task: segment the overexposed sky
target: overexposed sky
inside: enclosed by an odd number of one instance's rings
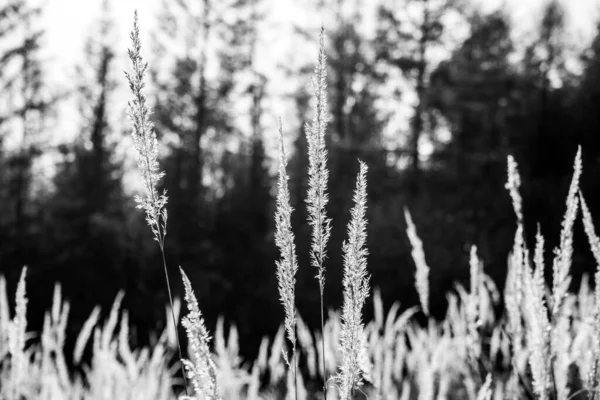
[[[297,128],[291,125],[296,112],[290,99],[285,96],[292,93],[298,83],[285,75],[283,65],[291,69],[315,62],[317,52],[316,41],[321,23],[327,28],[331,21],[322,19],[315,13],[313,5],[307,6],[307,0],[261,0],[261,8],[267,12],[265,21],[261,22],[256,60],[259,71],[269,77],[268,96],[265,106],[266,120],[263,125],[267,142],[271,141],[271,150],[275,147],[274,139],[277,133],[277,121],[280,116],[284,124],[284,133]],[[76,66],[82,63],[84,44],[90,33],[90,28],[99,17],[103,0],[28,0],[43,5],[45,30],[44,45],[48,80],[51,86],[66,92],[73,89],[76,78]],[[129,35],[132,25],[134,10],[138,9],[143,43],[143,56],[152,63],[150,32],[154,29],[163,0],[109,0],[112,15],[115,21],[114,48],[117,58],[115,71],[130,70],[126,54],[129,43]],[[600,6],[600,0],[562,0],[567,13],[568,41],[582,47],[587,45],[595,32],[595,26]],[[483,9],[490,11],[502,4],[506,5],[512,15],[515,38],[526,37],[532,33],[541,16],[542,7],[546,0],[471,0],[480,3]],[[55,129],[55,140],[64,141],[78,134],[77,113],[73,99],[61,105]],[[122,74],[116,77],[121,83],[118,94],[113,97],[113,106],[121,112],[121,122],[125,122],[123,117],[129,95],[126,90],[125,79]],[[373,24],[375,7],[383,0],[358,0],[349,4],[362,4],[361,14]],[[298,39],[294,32],[296,25],[315,32],[315,40],[312,44]],[[401,126],[406,125],[409,112],[398,113],[397,117],[405,121],[396,121]],[[338,0],[329,0],[334,6]],[[241,121],[240,126],[250,126]]]
[[[73,78],[74,66],[81,61],[83,45],[88,33],[88,29],[99,14],[103,0],[31,0],[45,3],[46,36],[45,41],[50,68],[49,75],[50,80],[59,84],[66,84]],[[305,48],[292,41],[294,25],[314,29],[324,23],[327,30],[327,21],[320,20],[311,7],[303,6],[304,0],[262,0],[262,8],[267,11],[265,27],[259,47],[258,68],[271,77],[282,64],[292,65],[305,64],[313,59],[314,48]],[[118,70],[127,69],[126,50],[129,44],[128,35],[131,28],[134,10],[139,11],[142,34],[146,44],[144,53],[151,62],[149,34],[154,27],[163,0],[109,0],[115,22],[115,48],[118,58]],[[587,43],[595,31],[595,23],[600,7],[600,0],[563,0],[567,13],[568,30],[571,42],[579,44]],[[519,37],[525,36],[533,30],[536,22],[540,17],[542,6],[546,0],[472,0],[480,3],[484,9],[491,10],[501,4],[506,4],[513,18],[515,34]],[[361,0],[367,15],[378,4],[379,0]],[[335,5],[337,0],[330,0]]]
[[[62,62],[68,62],[76,58],[82,45],[88,27],[100,10],[102,0],[43,0],[45,4],[45,17],[47,25],[47,44],[51,47],[54,54]],[[143,32],[147,33],[153,27],[156,16],[160,10],[161,0],[111,0],[110,3],[122,43],[125,47],[132,20],[133,12],[137,9],[139,13]],[[600,0],[563,0],[568,16],[571,34],[588,36],[593,31],[596,17],[600,8]],[[542,5],[547,0],[473,0],[480,2],[484,9],[492,9],[503,3],[507,4],[517,25],[516,29],[520,31],[530,29],[535,19],[539,17]],[[300,12],[302,0],[262,0],[274,20],[280,21],[282,25],[293,20],[300,26],[313,22],[315,18]],[[375,5],[379,2],[375,0],[363,0],[365,7],[371,4]]]
[[[256,60],[258,70],[269,77],[268,97],[266,108],[268,122],[264,124],[266,130],[276,132],[276,121],[281,116],[284,122],[293,118],[295,111],[290,101],[282,101],[286,94],[293,92],[295,82],[286,77],[282,65],[291,68],[312,63],[316,57],[316,43],[309,45],[294,37],[294,27],[299,26],[313,30],[317,39],[318,26],[324,23],[326,30],[329,21],[321,19],[316,14],[312,5],[308,7],[306,0],[261,0],[261,8],[267,12],[261,28]],[[103,0],[30,0],[44,3],[44,20],[46,25],[45,46],[47,52],[48,78],[55,86],[69,88],[75,78],[75,66],[82,61],[84,43],[89,33],[89,28],[99,16]],[[129,70],[129,65],[126,56],[134,10],[138,10],[144,44],[143,55],[152,63],[150,32],[154,29],[163,0],[109,0],[112,15],[115,21],[114,44],[117,57],[117,71]],[[568,41],[584,47],[595,32],[595,25],[600,5],[600,0],[562,0],[567,13]],[[484,10],[492,10],[502,4],[506,5],[513,19],[514,33],[517,38],[530,36],[539,20],[545,0],[471,0],[480,3]],[[376,6],[381,0],[358,0],[367,19],[372,16]],[[123,90],[123,108],[124,112],[128,94]],[[116,77],[123,80],[121,90],[125,88],[123,75]],[[329,0],[334,6],[338,0]],[[348,4],[357,4],[352,0]],[[384,0],[391,3],[395,0]],[[77,127],[69,127],[72,131]]]

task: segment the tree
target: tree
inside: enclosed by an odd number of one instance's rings
[[[275,278],[273,272],[274,248],[271,234],[273,230],[273,201],[271,193],[273,182],[269,172],[263,136],[264,122],[264,105],[268,79],[258,68],[256,61],[256,48],[259,38],[258,23],[262,17],[255,7],[248,21],[248,36],[250,44],[247,50],[247,64],[240,83],[244,100],[249,100],[246,113],[249,129],[236,134],[237,150],[226,152],[221,162],[224,177],[228,180],[223,194],[216,205],[216,219],[212,233],[213,242],[221,259],[216,261],[221,277],[221,290],[213,295],[214,299],[220,305],[220,311],[226,313],[230,319],[234,320],[241,334],[245,335],[253,351],[259,344],[262,336],[259,332],[275,332],[278,322],[262,313],[265,309],[278,310]]]
[[[539,133],[543,136],[546,132],[546,125],[549,121],[550,96],[553,86],[559,85],[565,74],[565,12],[559,0],[548,0],[544,6],[541,20],[538,29],[538,38],[527,48],[525,63],[527,70],[532,76],[534,84],[539,92]]]
[[[597,133],[600,129],[600,114],[598,110],[600,106],[600,21],[598,21],[596,27],[596,34],[592,41],[591,45],[582,56],[583,65],[584,67],[577,100],[578,105],[576,107],[582,129],[582,147],[584,151],[589,148],[596,148],[599,144],[597,140]]]
[[[447,61],[442,62],[431,74],[429,98],[431,108],[440,112],[448,122],[451,137],[444,146],[438,148],[437,159],[444,163],[444,168],[451,168],[456,176],[482,171],[478,168],[473,168],[474,164],[484,168],[491,163],[504,163],[510,144],[515,144],[513,138],[514,122],[518,119],[519,101],[518,84],[520,80],[515,66],[508,59],[515,52],[511,36],[511,29],[508,18],[501,10],[488,15],[477,12],[470,17],[471,32],[469,36]]]
[[[566,176],[572,167],[566,157],[554,158],[551,154],[561,154],[567,146],[575,153],[576,145],[572,135],[567,135],[573,128],[575,122],[573,118],[577,113],[575,107],[575,89],[580,79],[566,67],[566,61],[571,57],[565,29],[565,13],[560,1],[548,0],[544,5],[543,12],[535,33],[535,40],[526,48],[523,63],[523,93],[527,100],[529,118],[526,122],[533,135],[529,135],[530,141],[524,145],[524,152],[531,161],[532,175],[539,177],[554,175]]]
[[[122,186],[123,166],[115,153],[118,138],[111,118],[117,110],[111,106],[116,84],[113,44],[113,23],[110,15],[109,2],[104,0],[100,17],[92,28],[84,49],[86,63],[78,67],[78,81],[74,95],[81,115],[81,126],[74,142],[61,146],[62,159],[58,166],[54,181],[55,189],[47,205],[47,229],[51,242],[45,249],[49,256],[46,265],[52,278],[61,281],[68,296],[79,300],[72,311],[76,321],[82,321],[95,303],[109,304],[118,290],[125,287],[133,295],[134,290],[128,286],[127,276],[133,273],[127,247],[131,246],[126,211],[127,203]]]
[[[407,141],[406,149],[410,162],[412,177],[411,191],[415,193],[417,189],[421,167],[420,162],[420,142],[424,134],[431,133],[431,121],[435,116],[430,113],[429,98],[428,100],[430,75],[436,65],[432,53],[448,47],[447,29],[445,17],[458,8],[458,2],[451,0],[404,0],[400,6],[395,2],[382,4],[379,8],[378,12],[381,23],[378,28],[377,39],[375,43],[378,59],[382,62],[393,67],[400,71],[406,82],[414,91],[416,95],[413,115],[411,119],[410,130]]]
[[[248,64],[249,28],[252,2],[236,0],[215,2],[211,0],[196,2],[187,0],[176,2],[164,2],[161,20],[161,33],[155,40],[159,59],[152,77],[157,90],[155,117],[157,132],[168,145],[169,154],[166,160],[166,176],[165,185],[170,194],[171,236],[177,247],[175,251],[180,263],[198,259],[199,242],[207,245],[208,234],[214,222],[208,204],[219,197],[223,182],[220,160],[225,144],[232,138],[235,128],[233,122],[231,97],[235,91],[237,74]],[[174,40],[185,45],[180,52],[170,54],[166,51]]]
[[[34,232],[32,219],[39,210],[34,201],[37,182],[32,174],[32,167],[44,147],[43,133],[47,116],[54,101],[47,93],[39,50],[43,31],[32,28],[38,26],[41,9],[28,6],[24,0],[11,0],[0,7],[0,133],[3,138],[0,153],[0,168],[3,172],[0,190],[0,203],[3,207],[0,220],[2,234],[0,254],[12,253],[17,261],[15,267],[20,267],[24,263],[33,261],[26,249],[31,243]]]

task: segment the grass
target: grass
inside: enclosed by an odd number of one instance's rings
[[[280,155],[275,238],[281,257],[275,266],[285,318],[275,338],[263,338],[256,361],[241,364],[235,325],[225,332],[223,321],[218,322],[213,341],[206,327],[190,281],[181,270],[188,313],[182,320],[188,339],[187,360],[178,346],[179,301],[172,299],[167,311],[170,322],[148,347],[130,348],[128,312],[120,307],[123,294],[119,294],[106,318],[99,318],[101,310],[94,309],[75,340],[74,354],[64,354],[70,303],[61,297],[60,286],[56,286],[53,302],[46,314],[42,331],[36,334],[27,331],[27,296],[25,267],[16,288],[14,312],[10,310],[4,277],[0,277],[0,399],[144,399],[295,399],[324,398],[350,400],[355,398],[432,400],[437,399],[600,399],[600,284],[594,288],[584,275],[578,293],[569,293],[571,259],[573,251],[573,224],[581,214],[587,238],[598,265],[595,281],[600,283],[600,243],[590,213],[578,183],[582,172],[580,150],[576,156],[559,245],[552,263],[553,281],[549,288],[545,281],[544,239],[538,230],[535,247],[529,250],[525,238],[517,161],[509,156],[507,190],[512,200],[517,222],[513,249],[509,257],[503,307],[498,290],[484,269],[474,246],[470,253],[470,284],[468,289],[458,284],[448,296],[448,308],[444,320],[429,318],[429,270],[415,224],[406,209],[407,234],[414,251],[415,283],[421,306],[400,312],[400,304],[393,304],[387,313],[377,289],[373,290],[374,319],[364,323],[361,310],[370,293],[366,246],[367,166],[360,161],[347,240],[344,244],[344,304],[341,311],[329,310],[320,331],[310,332],[295,308],[295,272],[304,266],[297,264],[286,171],[287,157],[280,128]],[[131,54],[133,73],[128,76],[134,99],[130,104],[134,141],[146,195],[137,200],[163,253],[166,231],[166,194],[158,194],[157,185],[162,176],[157,161],[157,146],[143,92],[143,79],[146,66],[141,59],[136,17]],[[322,33],[315,82],[316,109],[313,124],[307,127],[310,165],[309,170],[308,213],[313,230],[311,265],[317,269],[318,289],[322,295],[326,278],[324,264],[330,224],[326,215],[328,170],[325,143],[327,113],[324,38]],[[66,359],[71,358],[77,370],[68,370]],[[426,324],[419,323],[416,314],[426,318]],[[84,361],[83,353],[90,354],[89,361]]]

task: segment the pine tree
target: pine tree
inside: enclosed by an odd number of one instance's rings
[[[126,213],[126,201],[122,186],[123,166],[121,160],[117,159],[116,148],[119,139],[112,116],[118,111],[111,106],[116,86],[115,56],[112,46],[114,29],[110,13],[109,0],[104,0],[100,16],[92,28],[84,49],[86,63],[78,66],[78,82],[73,95],[79,106],[80,116],[80,129],[73,142],[61,146],[62,159],[59,163],[54,180],[55,189],[47,205],[48,228],[52,243],[48,250],[52,256],[50,263],[57,268],[53,273],[53,279],[62,280],[66,294],[79,300],[74,310],[76,319],[84,314],[94,302],[108,303],[117,290],[127,285],[126,280],[129,242]]]
[[[37,203],[36,192],[40,191],[40,181],[33,176],[32,169],[45,145],[44,129],[48,114],[54,101],[49,95],[45,85],[42,60],[40,54],[40,47],[43,31],[38,29],[41,9],[29,6],[25,0],[11,0],[0,7],[0,135],[3,139],[0,151],[0,168],[2,175],[0,182],[0,201],[1,207],[0,228],[0,255],[6,253],[15,254],[19,268],[24,263],[32,261],[31,253],[26,250],[33,243],[34,227],[39,221],[34,221],[39,215],[40,208]]]
[[[159,59],[154,64],[153,80],[156,87],[157,94],[154,118],[158,135],[168,143],[168,155],[165,161],[166,169],[165,185],[170,194],[171,234],[173,245],[177,246],[175,253],[181,263],[199,259],[199,249],[211,245],[208,239],[214,223],[214,209],[210,206],[221,196],[226,179],[221,168],[225,145],[235,137],[236,131],[232,114],[232,97],[238,87],[238,73],[248,65],[249,26],[252,9],[250,1],[224,1],[204,0],[200,2],[186,1],[164,3],[160,22],[161,30],[155,41]],[[170,53],[172,42],[184,43],[182,51]]]
[[[431,74],[431,85],[430,106],[441,113],[448,122],[452,137],[447,143],[437,145],[436,158],[453,171],[453,176],[461,177],[486,171],[490,174],[489,163],[498,164],[496,171],[502,170],[506,153],[517,135],[511,132],[518,128],[512,125],[519,116],[518,111],[517,87],[519,80],[518,72],[509,59],[515,50],[511,36],[511,28],[508,17],[502,10],[488,15],[476,13],[470,16],[471,34],[452,54],[450,58],[439,65]],[[472,168],[476,164],[480,168]]]
[[[412,175],[411,184],[411,192],[415,195],[419,185],[419,178],[422,167],[420,159],[420,140],[427,135],[433,135],[432,129],[435,124],[435,117],[431,112],[429,104],[429,93],[430,75],[435,67],[435,62],[431,54],[437,49],[447,47],[448,41],[448,30],[446,26],[444,17],[458,9],[458,4],[452,0],[435,1],[431,0],[403,0],[401,6],[394,2],[384,2],[379,8],[378,12],[380,21],[375,44],[378,59],[385,64],[393,67],[402,74],[407,84],[414,90],[416,97],[413,115],[411,119],[410,129],[403,152],[408,156]]]

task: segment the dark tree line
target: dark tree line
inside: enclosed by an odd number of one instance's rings
[[[332,234],[328,251],[326,305],[336,308],[341,304],[342,248],[359,157],[369,165],[369,266],[373,286],[380,287],[386,304],[400,299],[405,307],[418,303],[402,208],[409,207],[424,243],[431,274],[432,309],[437,316],[444,312],[445,294],[456,280],[467,280],[469,245],[477,244],[488,272],[502,288],[516,222],[504,187],[507,155],[514,154],[521,166],[527,233],[540,223],[550,248],[556,244],[576,146],[583,145],[584,171],[582,187],[593,212],[598,196],[600,165],[600,23],[597,36],[582,53],[568,46],[563,9],[558,1],[548,0],[530,42],[516,40],[506,10],[484,14],[466,1],[402,0],[402,7],[383,0],[378,8],[374,35],[365,35],[359,2],[340,0],[310,4],[316,14],[332,16],[333,26],[326,26],[331,121],[328,132]],[[138,328],[136,341],[152,340],[148,332],[164,324],[166,295],[159,256],[140,212],[135,209],[124,177],[128,172],[121,147],[126,143],[118,86],[123,84],[114,59],[122,52],[112,46],[115,33],[108,0],[89,35],[72,94],[78,106],[77,135],[73,141],[53,148],[50,131],[55,108],[62,98],[47,85],[40,50],[45,32],[38,30],[40,11],[23,0],[11,0],[0,8],[0,269],[12,286],[22,265],[30,266],[31,325],[38,326],[49,303],[53,282],[60,281],[72,303],[72,330],[77,331],[96,303],[107,307],[119,289],[126,290],[125,304]],[[276,290],[273,235],[274,165],[267,144],[275,132],[265,125],[270,79],[257,66],[256,56],[266,12],[265,0],[182,1],[164,2],[151,48],[154,121],[161,145],[169,214],[166,253],[176,292],[180,293],[177,265],[186,268],[210,325],[222,314],[239,327],[243,353],[254,355],[261,335],[274,333],[283,318]],[[297,294],[299,311],[311,326],[318,326],[318,288],[308,263],[309,235],[305,208],[307,155],[303,124],[311,118],[309,80],[312,59],[286,73],[301,84],[292,98],[297,125],[284,120],[284,131],[294,145],[290,162],[290,185],[300,266]],[[595,269],[585,242],[576,238],[575,275]],[[318,32],[297,28],[296,34],[314,44]],[[404,124],[393,117],[405,108],[411,110]],[[467,32],[465,37],[454,36],[456,20]],[[234,123],[241,109],[246,122],[244,130]],[[54,173],[39,174],[50,157]],[[568,62],[580,66],[574,73]]]

